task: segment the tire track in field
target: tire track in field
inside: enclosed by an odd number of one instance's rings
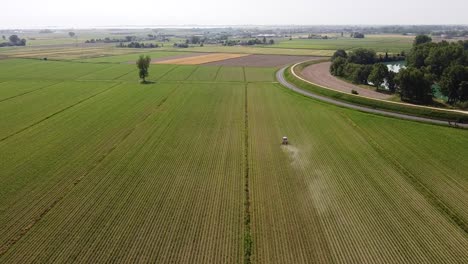
[[[242,67],[243,75],[243,80],[244,78],[243,82],[247,82],[246,71],[245,72],[245,67]]]
[[[195,67],[194,70],[183,80],[185,81],[189,80],[189,79],[197,70],[198,68],[199,70],[199,66]]]
[[[43,218],[60,202],[72,191],[74,187],[78,185],[85,177],[92,173],[94,169],[98,167],[109,155],[137,129],[139,125],[146,121],[151,115],[155,113],[180,86],[179,85],[165,97],[161,101],[156,107],[155,107],[139,121],[128,131],[123,136],[119,141],[100,157],[96,160],[92,166],[78,178],[73,182],[71,188],[70,188],[55,200],[27,225],[19,232],[19,234],[12,238],[4,244],[0,246],[0,257],[4,255],[8,250],[22,238]],[[109,88],[104,91],[99,93],[100,94],[120,84],[120,83]],[[87,99],[82,100],[84,101],[89,99],[99,94],[96,94]],[[61,112],[72,107],[68,107]]]
[[[2,102],[16,98],[30,93],[43,89],[53,86],[63,83],[63,81],[59,81],[59,82],[47,85],[44,86],[36,89],[19,94],[6,98],[0,100],[0,104]]]
[[[113,85],[106,89],[102,91],[92,95],[79,101],[60,110],[49,115],[44,118],[37,121],[32,124],[17,131],[11,134],[0,139],[0,142],[2,142],[31,128],[59,114],[64,112],[69,109],[97,96],[106,92],[117,86],[123,84],[119,82],[119,83]]]
[[[160,76],[158,76],[160,77],[155,79],[159,81],[160,81],[167,75],[173,71],[177,68],[179,68],[179,66],[174,66],[176,67],[173,67],[166,72]]]
[[[250,264],[251,260],[253,245],[251,230],[251,224],[250,201],[249,171],[250,170],[249,163],[249,137],[248,133],[249,129],[248,120],[248,86],[249,85],[245,84],[245,99],[244,114],[245,112],[244,120],[244,146],[245,150],[244,157],[245,167],[244,178],[245,182],[244,189],[245,194],[244,209],[245,210],[244,215],[244,264]]]
[[[403,174],[410,183],[425,199],[429,203],[436,207],[439,212],[440,212],[458,227],[464,231],[465,235],[468,235],[468,226],[458,214],[446,204],[433,192],[422,182],[414,175],[408,170],[392,155],[385,151],[383,147],[376,141],[366,132],[352,120],[349,117],[342,113],[340,113],[353,127],[367,138],[370,145],[375,151],[381,155],[393,165],[397,170]]]
[[[219,66],[213,79],[214,81],[217,80],[218,75],[220,70],[222,66]]]

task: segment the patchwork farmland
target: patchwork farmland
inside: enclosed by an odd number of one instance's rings
[[[322,103],[295,93],[279,85],[274,78],[277,65],[222,64],[198,65],[153,64],[150,68],[150,84],[139,85],[136,67],[128,62],[136,59],[136,54],[72,61],[44,61],[25,59],[0,59],[0,205],[0,263],[103,263],[114,262],[139,263],[466,263],[468,259],[468,135],[466,130],[456,129],[371,115]],[[281,136],[289,137],[290,145],[281,145]],[[159,57],[180,56],[169,52],[160,52]],[[224,61],[248,60],[249,55]]]

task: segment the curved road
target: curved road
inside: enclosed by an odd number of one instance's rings
[[[372,98],[380,99],[382,100],[389,99],[392,95],[384,93],[378,92],[374,90],[363,88],[340,79],[330,73],[331,60],[325,62],[317,63],[309,65],[300,71],[303,78],[316,84],[346,93],[351,93],[352,89],[358,91],[359,95]]]
[[[364,112],[377,114],[409,120],[428,123],[449,126],[449,123],[446,121],[432,119],[404,114],[370,108],[349,103],[337,100],[327,97],[316,94],[309,91],[304,90],[288,82],[284,77],[284,71],[289,66],[281,68],[276,74],[276,77],[279,83],[288,88],[303,95],[322,101],[339,106],[353,109],[358,110]],[[457,127],[468,128],[468,124],[464,124],[456,123]]]

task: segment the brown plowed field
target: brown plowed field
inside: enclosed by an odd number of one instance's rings
[[[167,57],[163,60],[157,61],[154,63],[161,64],[170,64],[191,65],[196,65],[208,63],[212,62],[221,61],[228,59],[237,58],[241,57],[248,56],[247,54],[222,53],[210,53],[208,54],[199,54],[196,56],[188,56],[177,58],[167,58]]]
[[[308,60],[316,60],[323,59],[322,57],[302,56],[280,55],[250,55],[242,57],[223,60],[214,62],[206,63],[204,65],[229,66],[234,66],[257,67],[278,67]]]
[[[359,95],[378,99],[387,99],[391,97],[391,95],[381,93],[371,90],[360,87],[339,79],[332,75],[329,71],[330,66],[332,62],[324,62],[322,63],[314,64],[307,67],[302,71],[302,76],[307,80],[314,83],[331,89],[338,90],[343,92],[350,93],[352,89],[356,90],[359,94]]]

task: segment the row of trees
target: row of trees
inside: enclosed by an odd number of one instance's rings
[[[247,41],[235,40],[225,40],[223,44],[225,46],[234,46],[239,45],[243,46],[262,45],[271,45],[275,44],[275,41],[272,39],[267,40],[264,36],[261,40],[257,38],[248,40]]]
[[[16,35],[12,35],[7,39],[10,41],[6,42],[0,43],[0,47],[13,46],[25,46],[26,44],[26,39],[22,39]],[[6,37],[4,36],[1,37],[3,38],[1,39],[6,40]]]
[[[117,46],[117,47],[122,48],[157,48],[161,47],[157,44],[149,43],[131,42],[127,44],[125,44],[122,42],[120,42]]]
[[[358,32],[354,32],[350,34],[350,37],[355,38],[365,38],[365,35],[362,33]]]

